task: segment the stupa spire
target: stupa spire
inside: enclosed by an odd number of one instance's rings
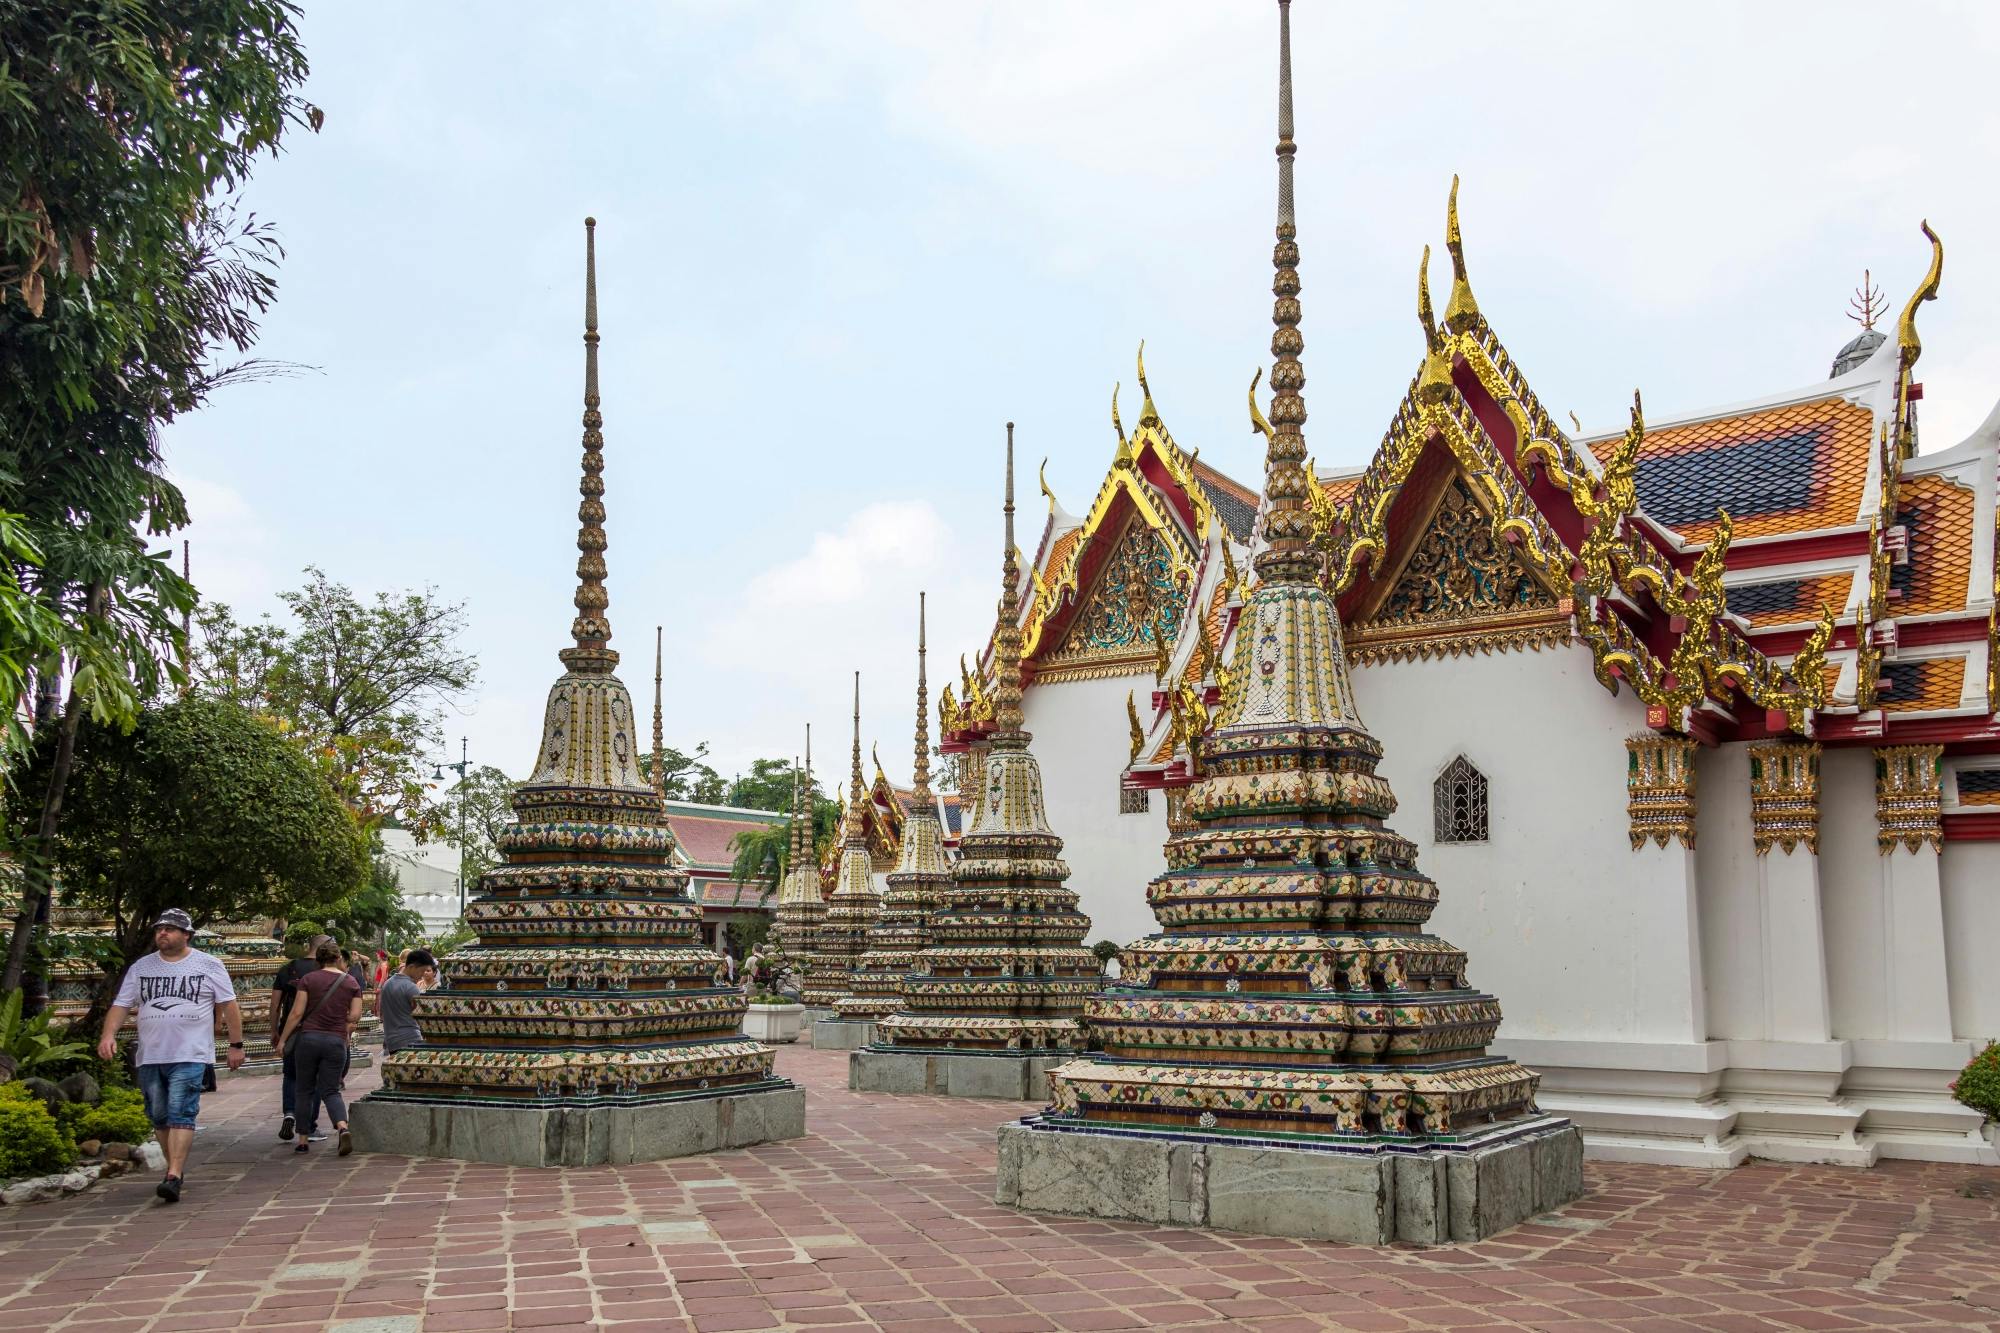
[[[608,544],[604,528],[603,440],[598,373],[599,342],[594,239],[595,219],[586,217],[585,372],[579,519],[577,575],[578,585],[573,600],[577,614],[572,626],[574,645],[559,654],[566,667],[577,673],[604,674],[614,669],[620,656],[608,646],[612,633],[608,618],[607,566],[603,554]]]
[[[1294,160],[1297,149],[1293,134],[1292,91],[1289,33],[1289,0],[1279,0],[1280,28],[1278,86],[1278,189],[1273,291],[1274,298],[1270,422],[1273,428],[1268,438],[1263,529],[1266,546],[1254,562],[1261,578],[1267,581],[1306,582],[1314,577],[1318,563],[1311,546],[1303,425],[1306,419],[1303,385],[1300,285],[1294,189]]]
[[[653,704],[651,775],[654,792],[664,800],[665,796],[662,669],[663,655],[663,626],[656,625],[655,695]]]
[[[853,731],[850,788],[850,802],[857,822],[864,798],[864,784],[861,757],[859,715],[859,671],[854,672],[853,696]]]
[[[998,729],[992,740],[995,749],[1024,749],[1031,738],[1023,729],[1019,582],[1020,574],[1015,539],[1013,422],[1007,423],[1004,517],[1003,589],[999,607],[996,634],[996,685],[993,698],[995,721]]]
[[[920,590],[919,637],[919,671],[916,696],[916,728],[914,742],[913,793],[918,803],[929,804],[932,798],[929,782],[929,763],[930,749],[928,735],[926,656],[926,593]]]

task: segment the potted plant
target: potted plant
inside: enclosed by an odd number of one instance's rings
[[[787,1043],[796,1041],[802,1028],[805,1006],[788,996],[761,986],[753,986],[743,1025],[744,1034],[753,1039],[770,1043]]]

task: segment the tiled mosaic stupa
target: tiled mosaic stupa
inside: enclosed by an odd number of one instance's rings
[[[981,771],[970,776],[984,788],[976,813],[961,839],[950,888],[932,923],[931,941],[906,979],[903,1008],[877,1023],[877,1042],[850,1058],[850,1086],[865,1091],[930,1091],[973,1096],[1040,1096],[1045,1068],[1081,1046],[1078,1020],[1085,999],[1101,985],[1101,965],[1082,943],[1090,925],[1066,883],[1069,873],[1046,813],[1041,774],[1022,715],[1020,577],[1014,534],[1012,423],[1008,424],[1003,585],[996,630],[995,726]]]
[[[587,222],[585,409],[573,644],[558,653],[566,670],[549,692],[540,749],[531,775],[511,797],[517,819],[497,839],[504,862],[482,876],[466,917],[478,940],[444,961],[445,984],[421,997],[416,1011],[425,1044],[384,1058],[383,1089],[355,1107],[356,1140],[365,1149],[539,1166],[639,1161],[802,1134],[803,1093],[772,1073],[773,1051],[740,1034],[747,999],[724,981],[722,960],[699,941],[701,914],[678,867],[664,802],[638,767],[638,722],[611,643],[606,576],[593,222]]]
[[[876,1022],[899,1009],[905,980],[930,938],[929,925],[950,883],[950,870],[929,773],[930,752],[923,597],[920,593],[919,664],[916,704],[912,807],[904,825],[897,866],[887,876],[888,891],[852,979],[852,993],[837,1003],[840,1018]]]
[[[796,783],[789,830],[787,873],[781,883],[774,913],[773,932],[780,957],[791,967],[803,972],[817,943],[819,927],[827,910],[820,882],[814,836],[814,786],[811,763],[811,736],[809,724],[806,732],[805,761],[802,783]]]
[[[1502,1017],[1495,998],[1469,988],[1466,954],[1424,930],[1439,892],[1414,866],[1414,846],[1385,825],[1397,802],[1375,768],[1383,750],[1357,716],[1335,603],[1319,583],[1319,560],[1309,540],[1298,261],[1293,203],[1288,11],[1280,0],[1280,172],[1267,464],[1256,587],[1245,598],[1214,729],[1194,742],[1197,778],[1180,803],[1185,828],[1166,843],[1167,869],[1146,891],[1162,930],[1124,950],[1121,984],[1089,1002],[1086,1019],[1095,1053],[1050,1071],[1051,1109],[1003,1131],[1000,1200],[1026,1207],[1364,1241],[1475,1239],[1580,1193],[1580,1140],[1566,1122],[1537,1113],[1535,1074],[1486,1050]],[[1177,1178],[1169,1163],[1175,1150],[1191,1154]],[[1455,1168],[1435,1150],[1458,1149]]]
[[[853,745],[849,795],[843,824],[844,834],[835,890],[828,899],[808,968],[805,998],[807,1005],[830,1007],[851,991],[853,970],[865,950],[868,933],[880,911],[881,899],[873,881],[873,864],[867,841],[866,804],[868,797],[861,769],[859,715],[859,676],[856,672],[854,687]]]

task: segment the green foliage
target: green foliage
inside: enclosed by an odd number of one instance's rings
[[[85,723],[78,738],[69,807],[55,849],[67,900],[112,917],[123,952],[117,970],[150,950],[150,922],[166,907],[184,907],[199,927],[214,921],[317,916],[360,886],[368,873],[367,840],[324,779],[277,730],[233,704],[191,695],[146,708],[131,733]],[[48,747],[39,743],[22,785],[35,797],[46,776]]]
[[[1989,1042],[1983,1050],[1972,1059],[1951,1086],[1954,1096],[1963,1104],[1982,1112],[1990,1119],[2000,1119],[2000,1043]]]
[[[368,876],[362,884],[326,908],[324,914],[328,927],[326,933],[334,934],[350,946],[363,939],[421,939],[424,929],[422,918],[403,903],[394,866],[382,855],[379,837],[371,840],[371,858]]]
[[[753,761],[751,774],[739,777],[729,786],[728,804],[744,808],[768,810],[784,813],[790,811],[793,798],[794,765],[787,759],[758,759]]]
[[[487,870],[498,863],[497,838],[514,819],[510,801],[516,783],[497,767],[481,766],[473,768],[443,796],[438,824],[444,836],[458,841],[464,831],[460,849],[461,873],[469,892]]]
[[[670,746],[662,746],[661,767],[664,777],[664,794],[668,800],[690,801],[707,804],[723,804],[728,784],[705,760],[708,750],[707,742],[701,742],[690,752],[683,752]],[[639,768],[650,783],[652,779],[652,755],[648,750],[639,756]]]
[[[287,926],[283,941],[283,951],[288,958],[302,957],[311,940],[328,932],[320,921],[313,919],[292,920]]]
[[[773,923],[771,917],[760,915],[755,917],[728,921],[725,927],[729,943],[740,962],[748,960],[755,948],[766,941],[770,934]]]
[[[1102,965],[1120,959],[1122,952],[1121,948],[1109,939],[1102,939],[1091,946],[1091,951]]]
[[[474,942],[477,938],[476,934],[461,918],[448,929],[431,940],[426,947],[441,959],[448,954]]]
[[[85,1054],[89,1048],[83,1042],[60,1042],[49,1031],[51,1014],[46,1011],[28,1018],[22,1018],[23,992],[17,988],[0,1001],[0,1051],[15,1057],[17,1077],[38,1076],[49,1077],[54,1066]]]
[[[732,878],[739,884],[759,886],[761,902],[773,895],[790,869],[790,819],[737,834],[729,844],[733,855]],[[842,804],[821,794],[816,783],[812,792],[814,862],[818,863],[830,848],[839,828]],[[785,799],[780,806],[751,806],[789,812],[791,797],[790,767],[787,762],[784,775]],[[752,767],[759,773],[780,761],[758,760]]]
[[[441,748],[444,711],[477,683],[477,662],[457,644],[466,622],[462,605],[440,601],[435,589],[377,594],[367,602],[310,566],[305,587],[280,594],[291,615],[289,626],[265,617],[253,625],[239,625],[226,605],[206,605],[198,618],[193,674],[201,692],[241,704],[270,717],[299,742],[350,807],[367,823],[393,818],[421,837],[438,830],[440,809],[429,800],[431,757]]]
[[[70,1103],[58,1107],[55,1116],[59,1127],[74,1145],[94,1138],[104,1142],[141,1143],[152,1137],[152,1127],[144,1106],[143,1096],[135,1090],[124,1088],[106,1088],[97,1106]]]
[[[0,1084],[0,1179],[51,1174],[66,1170],[76,1163],[77,1153],[74,1140],[66,1135],[46,1106],[17,1083]]]

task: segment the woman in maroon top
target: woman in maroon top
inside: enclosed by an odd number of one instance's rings
[[[338,1151],[343,1157],[353,1151],[346,1110],[340,1087],[350,1035],[362,1012],[361,985],[343,966],[339,947],[328,939],[315,952],[318,969],[300,978],[279,1045],[282,1050],[296,1033],[296,1047],[292,1049],[295,1077],[294,1097],[301,1125],[315,1124],[322,1103],[338,1133]],[[293,1151],[309,1152],[308,1141],[302,1136]]]

